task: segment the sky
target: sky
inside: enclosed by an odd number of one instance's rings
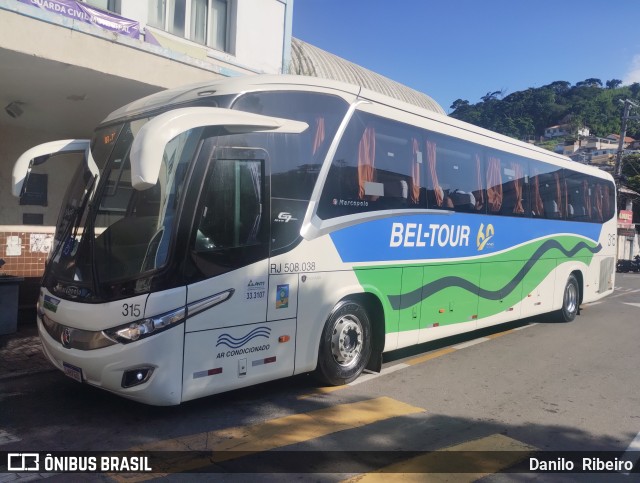
[[[293,0],[293,36],[297,38],[429,95],[448,112],[452,103],[459,98],[477,104],[486,93],[501,91],[504,96],[514,92],[543,86],[556,81],[567,81],[572,85],[589,78],[599,78],[604,84],[607,80],[618,79],[627,84],[640,81],[640,0],[537,0],[533,2],[513,0]]]

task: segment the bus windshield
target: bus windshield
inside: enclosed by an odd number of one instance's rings
[[[139,279],[147,273],[164,266],[167,260],[180,191],[185,180],[186,166],[193,154],[200,131],[192,130],[176,137],[168,144],[163,156],[158,183],[144,192],[132,189],[129,153],[135,135],[149,119],[139,119],[116,126],[105,127],[97,131],[91,145],[91,153],[100,171],[100,184],[95,188],[95,181],[81,164],[75,174],[65,199],[65,203],[58,222],[55,248],[47,273],[47,285],[58,288],[57,293],[90,299],[99,297],[99,286],[119,281]],[[140,286],[140,292],[149,288]]]

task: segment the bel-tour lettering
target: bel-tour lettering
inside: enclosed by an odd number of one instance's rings
[[[425,225],[418,223],[392,223],[390,242],[390,247],[448,247],[469,246],[470,227],[466,225],[431,224]]]

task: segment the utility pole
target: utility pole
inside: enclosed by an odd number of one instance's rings
[[[628,119],[639,119],[640,116],[634,116],[630,117],[629,114],[632,106],[638,108],[640,106],[628,99],[625,99],[624,104],[624,109],[622,119],[621,131],[618,148],[614,171],[614,177],[618,185],[622,172],[622,158],[624,147],[624,140],[626,136],[627,125]]]

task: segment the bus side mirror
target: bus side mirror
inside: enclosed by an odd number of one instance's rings
[[[238,134],[263,131],[285,133],[300,133],[308,129],[308,124],[303,122],[266,116],[240,111],[220,108],[204,107],[190,107],[171,110],[157,116],[145,124],[135,136],[130,152],[131,172],[131,182],[134,189],[139,190],[144,190],[153,186],[157,183],[164,152],[168,143],[177,136],[191,129],[202,127],[218,127],[223,128],[226,134]]]
[[[49,142],[34,147],[24,152],[14,164],[12,175],[12,194],[18,198],[22,196],[29,175],[33,166],[44,163],[52,156],[58,154],[75,152],[80,153],[84,152],[89,148],[90,142],[88,139],[69,139]]]

